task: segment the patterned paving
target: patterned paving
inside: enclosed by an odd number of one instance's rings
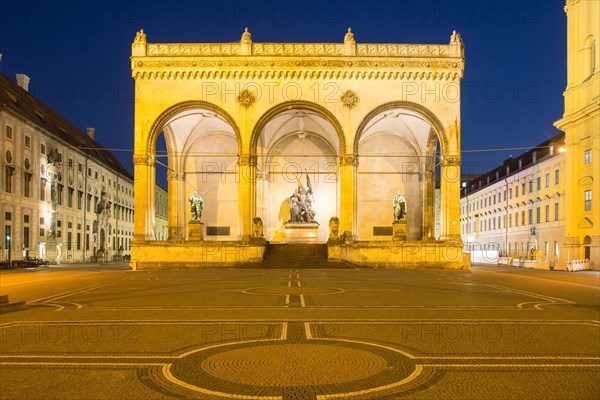
[[[283,400],[368,399],[600,399],[600,274],[581,275],[487,267],[471,271],[427,271],[296,269],[256,270],[150,271],[139,272],[113,268],[82,271],[48,270],[34,274],[1,273],[0,288],[15,300],[29,301],[29,309],[0,316],[0,399],[87,399],[92,395],[99,399],[279,399]]]

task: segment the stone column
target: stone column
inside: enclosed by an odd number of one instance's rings
[[[440,189],[441,193],[440,222],[440,240],[444,240],[461,241],[460,234],[460,156],[456,155],[444,155],[440,164]]]
[[[340,199],[340,236],[345,241],[353,241],[356,237],[356,229],[355,222],[357,217],[356,208],[356,172],[358,165],[358,156],[350,154],[351,155],[344,155],[339,157]]]
[[[154,196],[155,174],[155,163],[153,157],[146,155],[134,155],[133,159],[134,167],[134,240],[154,240],[153,230],[154,218]]]
[[[240,239],[244,242],[249,241],[252,235],[252,220],[256,213],[256,179],[257,159],[256,155],[243,154],[239,156],[238,166],[239,164],[238,175],[238,199],[239,219],[241,235]]]
[[[423,208],[423,216],[422,239],[426,240],[430,240],[434,238],[435,224],[435,175],[434,171],[427,170],[422,173]]]
[[[187,200],[185,194],[185,173],[168,169],[167,175],[168,179],[168,240],[184,240],[184,230],[186,215],[182,210],[186,210],[181,204],[187,204]]]

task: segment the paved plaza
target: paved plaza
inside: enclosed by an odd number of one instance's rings
[[[28,301],[27,309],[0,315],[0,399],[466,399],[600,399],[600,273],[590,271],[573,273],[490,266],[474,266],[471,271],[363,269],[337,264],[335,268],[305,268],[280,262],[279,267],[190,270],[131,271],[124,265],[75,265],[0,272],[0,290],[12,301]]]

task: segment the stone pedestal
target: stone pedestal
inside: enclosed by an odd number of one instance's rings
[[[203,235],[202,231],[203,223],[199,221],[195,220],[188,222],[188,240],[197,241],[202,241],[203,239]]]
[[[286,241],[291,242],[295,242],[314,243],[318,242],[318,231],[319,223],[284,223],[285,231],[285,237]]]
[[[404,241],[406,240],[406,236],[407,224],[405,220],[403,221],[394,221],[393,224],[393,240],[396,241]]]

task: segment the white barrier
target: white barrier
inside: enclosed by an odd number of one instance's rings
[[[566,265],[567,271],[572,272],[584,270],[588,270],[589,268],[589,260],[587,259],[585,260],[570,260],[566,262]]]

